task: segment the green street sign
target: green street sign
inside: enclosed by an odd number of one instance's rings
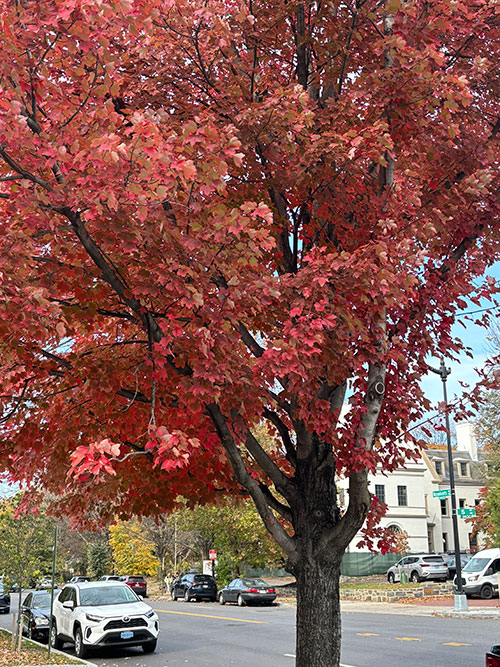
[[[473,508],[460,508],[456,511],[460,517],[471,517],[476,515],[476,510]]]
[[[445,498],[451,495],[451,491],[448,489],[443,489],[445,490],[441,490],[433,491],[433,497],[441,498]]]

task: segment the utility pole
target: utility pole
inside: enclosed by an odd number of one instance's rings
[[[52,570],[51,593],[50,608],[49,625],[49,629],[48,648],[47,653],[48,659],[50,659],[51,651],[51,641],[53,621],[53,606],[54,598],[55,576],[56,564],[57,542],[57,525],[55,525],[54,528],[53,556],[52,563]]]
[[[463,590],[461,560],[459,539],[455,485],[449,416],[448,408],[447,387],[446,383],[448,375],[451,373],[451,369],[446,367],[443,357],[438,370],[428,365],[429,370],[440,376],[442,381],[445,411],[445,420],[447,436],[447,451],[448,457],[449,477],[451,500],[452,523],[454,542],[454,548],[456,568],[456,593],[454,596],[454,609],[460,611],[467,610],[467,598]]]

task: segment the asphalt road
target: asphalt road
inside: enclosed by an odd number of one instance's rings
[[[233,605],[221,606],[215,603],[153,602],[147,600],[159,613],[161,629],[157,650],[153,655],[144,655],[141,649],[112,649],[92,655],[88,658],[102,667],[228,667],[235,665],[242,667],[293,667],[295,647],[295,607],[289,606],[239,608]],[[483,667],[485,650],[495,643],[500,643],[500,629],[496,620],[478,619],[463,619],[356,612],[344,612],[343,617],[343,635],[342,664],[346,667],[400,667],[404,665],[415,667]],[[0,615],[0,625],[10,629],[13,617]],[[72,654],[71,645],[67,644],[65,650]]]

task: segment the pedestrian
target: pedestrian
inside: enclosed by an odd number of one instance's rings
[[[173,582],[174,578],[174,576],[169,571],[165,577],[164,582],[165,580],[166,588],[166,593],[169,594],[171,593],[171,586]]]

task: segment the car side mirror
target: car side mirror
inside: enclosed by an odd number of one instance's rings
[[[493,568],[490,567],[486,570],[485,575],[485,576],[489,576],[493,575]]]
[[[66,600],[65,602],[64,600],[62,607],[68,609],[73,610],[75,605],[74,606],[74,602],[71,600]]]

